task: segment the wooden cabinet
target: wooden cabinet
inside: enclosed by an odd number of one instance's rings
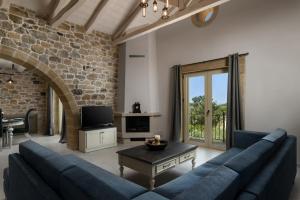
[[[89,152],[105,148],[114,147],[112,146],[117,146],[117,131],[115,127],[111,127],[113,128],[108,128],[93,130],[86,131],[80,130],[79,133],[79,150],[83,152]]]

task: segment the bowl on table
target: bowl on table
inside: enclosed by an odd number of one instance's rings
[[[153,142],[153,140],[149,140],[145,143],[149,150],[154,151],[156,151],[163,150],[167,147],[168,143],[167,141],[162,140],[158,143]]]

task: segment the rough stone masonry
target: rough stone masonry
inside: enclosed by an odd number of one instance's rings
[[[94,31],[94,33],[86,34],[82,26],[77,25],[66,22],[62,24],[57,28],[52,27],[44,20],[36,16],[34,12],[25,8],[17,6],[12,4],[8,10],[0,9],[0,37],[1,45],[7,46],[24,52],[46,64],[63,79],[66,84],[71,91],[77,87],[83,91],[81,95],[74,95],[78,106],[87,105],[110,105],[115,106],[117,91],[117,72],[118,54],[117,47],[112,45],[112,39],[110,35]]]

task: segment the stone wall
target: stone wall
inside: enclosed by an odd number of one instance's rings
[[[36,109],[37,117],[38,120],[37,125],[38,125],[37,129],[38,133],[45,133],[46,129],[46,99],[47,85],[44,80],[30,71],[26,71],[21,73],[15,72],[14,71],[15,75],[11,76],[14,82],[13,84],[6,83],[10,76],[6,75],[0,75],[0,106],[3,112],[5,117],[16,116],[24,116],[29,109],[34,108]],[[0,68],[0,73],[11,73],[11,70],[7,69]]]
[[[117,47],[113,46],[111,36],[103,33],[95,32],[86,35],[82,26],[68,23],[64,23],[57,28],[54,28],[48,25],[45,20],[38,18],[35,13],[29,10],[15,5],[11,5],[8,11],[4,9],[0,10],[0,36],[1,44],[24,52],[51,67],[52,70],[60,76],[71,91],[77,87],[83,91],[81,95],[74,95],[78,106],[87,105],[111,105],[115,107],[117,74]]]
[[[0,57],[8,59],[22,65],[22,63],[31,68],[36,68],[38,74],[50,82],[64,105],[66,113],[68,143],[68,147],[72,149],[78,149],[79,108],[83,105],[112,105],[114,108],[116,104],[117,86],[117,74],[118,52],[117,47],[113,46],[111,36],[103,33],[97,32],[86,34],[82,26],[67,23],[63,23],[57,28],[49,26],[46,21],[37,17],[35,13],[27,9],[13,5],[12,4],[8,10],[0,9]],[[83,93],[72,93],[77,87]]]

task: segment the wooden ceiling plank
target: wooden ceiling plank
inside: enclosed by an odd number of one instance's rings
[[[118,38],[114,40],[114,44],[120,44],[127,41],[128,40],[147,34],[164,27],[190,17],[195,14],[201,12],[210,8],[218,6],[227,2],[231,0],[202,0],[200,1],[196,0],[198,1],[192,3],[189,7],[187,7],[183,10],[179,11],[167,19],[163,20],[162,19],[141,29],[128,33],[127,34],[123,36],[123,35]]]
[[[113,34],[113,38],[116,38],[120,36],[128,27],[131,23],[136,17],[139,13],[141,9],[138,2],[140,1],[138,0],[137,1],[137,3],[135,7],[133,7],[133,9],[129,11],[129,12],[126,16],[122,21]]]
[[[50,25],[54,26],[58,26],[59,25],[64,21],[75,11],[86,1],[84,0],[70,0],[70,2],[63,8],[53,17],[48,21]]]
[[[185,1],[183,0],[169,0],[169,4],[176,7],[180,7],[179,6],[181,2],[181,1]],[[165,0],[158,0],[165,3],[167,1]]]
[[[85,27],[86,32],[91,32],[93,29],[93,25],[95,22],[100,13],[105,6],[108,2],[110,0],[101,0],[98,4],[97,6],[90,17],[86,23],[84,27]]]

